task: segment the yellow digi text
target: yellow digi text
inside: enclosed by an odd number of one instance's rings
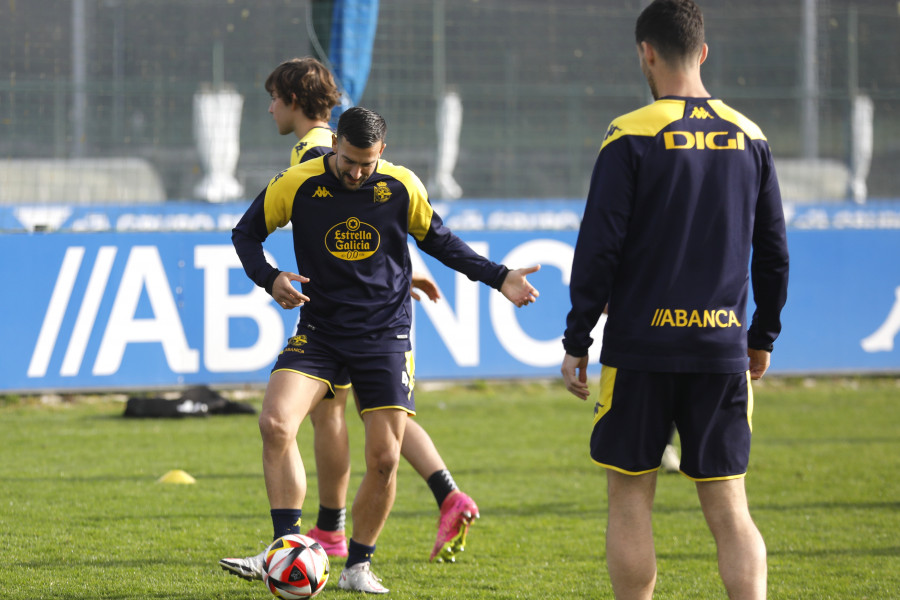
[[[678,131],[668,131],[663,134],[665,146],[667,150],[675,149],[743,150],[745,149],[745,133],[737,132],[734,137],[728,137],[730,132],[722,131],[698,132]]]

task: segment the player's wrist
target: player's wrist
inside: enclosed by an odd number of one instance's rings
[[[265,291],[272,296],[274,283],[281,271],[275,268],[268,277],[264,286]]]
[[[748,342],[748,349],[755,351],[764,351],[769,353],[773,352],[774,347],[773,343],[767,343],[758,341]]]
[[[502,268],[502,272],[498,276],[491,286],[498,291],[502,291],[503,286],[510,271],[510,269],[504,265],[500,265]]]
[[[576,345],[572,343],[565,339],[563,339],[562,343],[566,354],[576,358],[582,358],[588,354],[588,348],[583,346]]]

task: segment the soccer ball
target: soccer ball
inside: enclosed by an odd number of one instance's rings
[[[275,597],[288,600],[314,597],[324,589],[329,575],[329,560],[326,552],[320,544],[312,538],[299,534],[289,534],[276,539],[266,550],[263,572],[263,580],[267,588]]]

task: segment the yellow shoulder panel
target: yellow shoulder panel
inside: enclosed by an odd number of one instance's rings
[[[317,146],[332,147],[333,143],[333,137],[334,135],[332,131],[323,127],[314,127],[304,136],[303,141],[308,141],[310,146]]]
[[[314,147],[332,147],[333,137],[333,133],[329,130],[322,127],[314,127],[299,140],[292,149],[290,166],[294,166],[300,163],[303,156],[308,149]]]
[[[405,186],[410,200],[408,212],[408,230],[417,240],[421,241],[427,233],[430,227],[434,210],[428,201],[427,191],[418,177],[411,171],[404,167],[395,165],[385,160],[380,160],[378,165],[377,172],[393,177]]]
[[[761,130],[757,125],[742,114],[728,106],[720,100],[712,99],[708,101],[709,106],[714,110],[719,117],[738,126],[750,139],[765,140],[767,139]]]
[[[656,135],[667,126],[683,117],[685,104],[684,100],[670,99],[664,99],[621,116],[613,120],[608,129],[600,150],[610,142],[627,135],[652,137]]]
[[[311,177],[325,173],[324,158],[317,160],[311,160],[301,164],[293,166],[281,172],[271,179],[266,191],[264,202],[264,209],[267,229],[270,234],[276,229],[284,226],[290,221],[293,203],[298,189],[305,181]]]

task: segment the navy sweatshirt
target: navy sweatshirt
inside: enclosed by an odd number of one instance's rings
[[[604,331],[600,362],[614,367],[649,371],[737,373],[748,369],[747,348],[769,349],[781,330],[780,313],[787,296],[788,254],[781,198],[771,152],[762,131],[747,118],[717,99],[668,97],[612,121],[595,164],[573,262],[570,289],[571,307],[562,344],[572,356],[584,356],[592,342],[590,333],[608,302],[609,315]],[[751,275],[756,310],[748,325],[746,312]]]

